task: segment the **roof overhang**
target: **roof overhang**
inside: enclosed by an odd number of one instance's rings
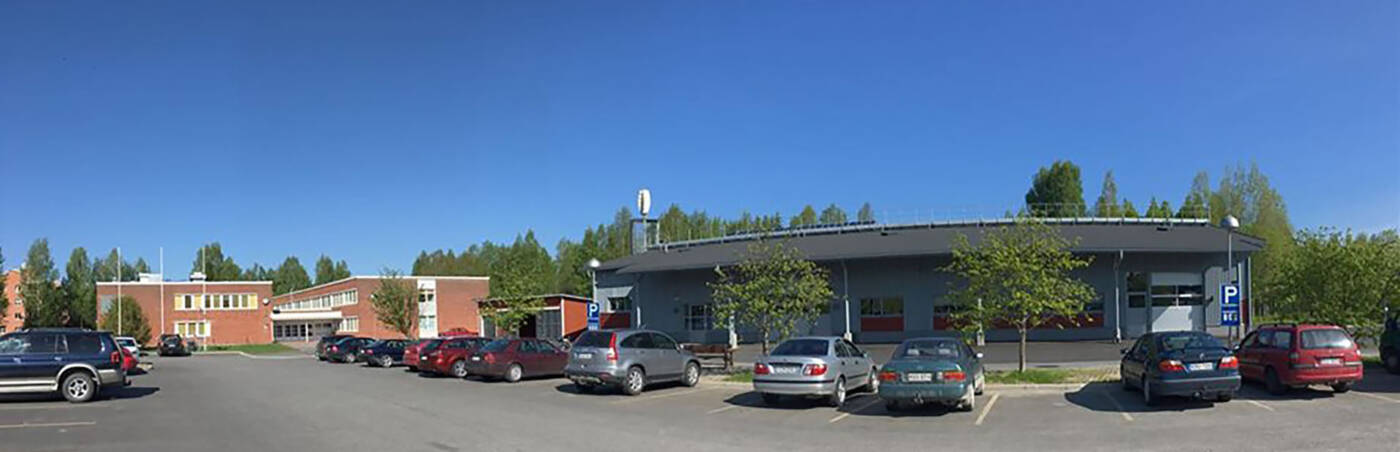
[[[341,311],[298,311],[294,312],[280,312],[271,314],[272,321],[302,321],[325,320],[339,320],[343,318]]]

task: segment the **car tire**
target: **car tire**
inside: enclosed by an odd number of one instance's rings
[[[407,370],[411,372],[417,372],[418,370],[417,366],[415,366],[409,365],[408,367],[407,365]]]
[[[379,365],[385,368],[389,368],[393,366],[393,359],[388,356],[384,356],[379,359]]]
[[[1131,392],[1134,388],[1132,384],[1130,379],[1124,377],[1120,377],[1120,386],[1123,391],[1127,392]],[[1120,375],[1122,375],[1121,372],[1120,370]]]
[[[1353,383],[1349,382],[1338,383],[1331,386],[1335,393],[1346,393],[1352,389]]]
[[[1384,365],[1389,372],[1393,374],[1400,374],[1400,351],[1392,351],[1384,358]]]
[[[1156,406],[1159,401],[1159,397],[1151,391],[1150,381],[1148,379],[1144,374],[1140,383],[1140,389],[1143,395],[1144,404],[1148,406]]]
[[[1289,388],[1281,382],[1276,371],[1271,367],[1266,369],[1264,380],[1267,392],[1273,395],[1283,395],[1287,393]]]
[[[864,389],[871,394],[878,394],[879,387],[878,370],[877,368],[871,367],[867,383]]]
[[[782,398],[779,394],[767,393],[761,393],[761,397],[764,404],[771,406],[775,406],[781,404]]]
[[[464,360],[455,360],[450,367],[451,375],[456,378],[466,378],[469,374]]]
[[[68,374],[61,382],[60,391],[62,395],[68,402],[75,403],[84,403],[89,401],[96,397],[99,388],[95,379],[88,372],[79,371]]]
[[[899,400],[885,400],[885,407],[887,412],[898,412],[903,410],[904,406]]]
[[[975,383],[975,395],[979,396],[984,394],[985,390],[985,373],[979,373],[976,378]]]
[[[826,402],[830,407],[840,408],[845,402],[847,394],[846,382],[844,377],[838,377],[833,390],[831,394],[828,395]]]
[[[687,387],[693,387],[699,384],[700,372],[700,368],[698,364],[694,362],[688,362],[685,366],[682,376],[681,384]]]
[[[639,367],[634,366],[628,369],[626,376],[622,384],[622,390],[626,395],[635,396],[642,393],[646,383],[645,376],[645,372]]]
[[[519,364],[511,364],[508,368],[503,377],[504,381],[511,383],[517,382],[523,377],[523,367]]]
[[[1232,400],[1235,394],[1231,393],[1222,393],[1217,396],[1216,401],[1222,403],[1228,402]]]

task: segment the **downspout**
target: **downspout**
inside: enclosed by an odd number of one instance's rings
[[[849,285],[848,272],[845,259],[844,258],[841,262],[843,277],[843,305],[844,327],[844,337],[847,341],[852,340],[849,303]]]
[[[1122,332],[1121,321],[1122,317],[1121,312],[1123,308],[1121,299],[1120,280],[1120,269],[1121,263],[1124,257],[1124,252],[1120,249],[1113,267],[1114,282],[1115,312],[1114,324],[1115,326],[1115,343],[1121,343],[1122,339]]]

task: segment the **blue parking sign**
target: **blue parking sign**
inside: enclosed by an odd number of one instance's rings
[[[1240,293],[1238,285],[1225,284],[1220,287],[1220,305],[1221,313],[1220,326],[1237,326],[1241,325]]]
[[[601,306],[596,302],[589,302],[587,306],[587,326],[588,330],[593,331],[600,329],[600,320]]]

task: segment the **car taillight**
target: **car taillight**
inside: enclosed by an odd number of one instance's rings
[[[897,380],[898,376],[897,372],[891,371],[881,371],[877,376],[878,380],[885,382],[892,382]]]
[[[1238,369],[1239,365],[1238,359],[1234,356],[1226,356],[1221,359],[1219,364],[1219,368],[1224,369]]]
[[[331,346],[330,349],[331,352],[336,352],[338,351],[338,347],[336,346]]]
[[[606,360],[611,362],[615,362],[618,360],[617,341],[617,334],[612,334],[610,340],[609,349],[606,354]]]
[[[761,363],[755,363],[753,373],[756,375],[767,375],[771,373],[770,367],[765,364]]]
[[[826,373],[828,366],[825,364],[806,364],[803,370],[803,374],[807,376],[818,376],[823,375]]]
[[[966,379],[966,374],[962,371],[946,371],[940,373],[940,376],[943,381],[962,381]]]
[[[113,351],[110,356],[110,362],[113,364],[121,364],[122,360],[122,354],[118,351]]]
[[[1185,370],[1185,367],[1181,361],[1175,360],[1164,360],[1159,363],[1159,370],[1163,372],[1181,372]]]
[[[373,354],[373,350],[371,349],[369,350],[364,350],[364,353],[372,355]]]

